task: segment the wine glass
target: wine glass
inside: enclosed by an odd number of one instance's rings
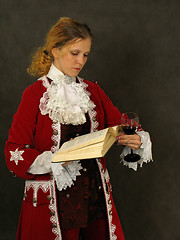
[[[125,134],[130,135],[136,134],[135,133],[139,125],[139,118],[137,113],[133,112],[126,112],[128,113],[123,113],[121,116],[121,125],[123,130]],[[137,154],[133,153],[133,151],[131,148],[131,153],[126,155],[124,158],[125,161],[130,162],[138,162],[136,161],[140,160],[140,156]]]

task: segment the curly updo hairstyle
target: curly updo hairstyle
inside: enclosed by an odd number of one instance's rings
[[[28,69],[27,70],[30,75],[36,76],[40,77],[47,74],[54,59],[52,54],[51,51],[54,47],[56,47],[60,49],[66,45],[74,42],[78,39],[85,39],[90,38],[92,41],[93,37],[90,29],[87,25],[68,17],[63,17],[58,20],[58,21],[50,30],[47,35],[46,39],[45,44],[44,46],[38,48],[33,57],[32,62]]]

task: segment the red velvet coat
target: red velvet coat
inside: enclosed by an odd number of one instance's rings
[[[27,171],[38,155],[46,151],[50,151],[54,152],[58,150],[61,137],[60,134],[60,124],[51,120],[48,115],[42,115],[39,108],[40,100],[46,90],[43,84],[43,80],[39,80],[24,90],[22,99],[17,112],[14,116],[8,139],[6,143],[5,152],[7,164],[10,171],[17,176],[26,180],[25,185],[25,192],[22,207],[17,236],[17,240],[35,240],[39,239],[48,240],[60,240],[62,239],[60,226],[58,217],[57,206],[56,186],[52,174],[37,175],[29,174]],[[121,114],[103,91],[97,84],[78,78],[80,82],[87,84],[86,89],[90,94],[90,98],[96,106],[93,111],[88,112],[91,123],[91,132],[103,129],[110,126],[114,126],[120,123]],[[106,205],[109,230],[109,240],[124,240],[122,229],[119,220],[112,197],[108,172],[105,163],[105,158],[97,159],[97,161],[103,186]],[[17,162],[12,160],[11,153],[16,151],[21,153]]]

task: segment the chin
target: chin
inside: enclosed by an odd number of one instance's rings
[[[79,73],[80,72],[76,73],[78,72],[74,73],[67,74],[72,77],[77,77]]]

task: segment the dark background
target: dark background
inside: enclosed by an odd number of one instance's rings
[[[21,206],[24,181],[11,176],[6,166],[3,150],[4,144],[7,139],[13,116],[20,102],[22,93],[25,87],[36,81],[25,72],[31,60],[31,53],[44,43],[45,35],[53,24],[62,16],[68,16],[87,23],[91,28],[95,37],[91,53],[85,69],[79,74],[84,78],[97,81],[121,112],[132,111],[139,113],[141,123],[144,129],[150,132],[153,144],[153,156],[154,162],[146,164],[136,172],[119,163],[119,155],[122,149],[114,146],[107,155],[107,162],[110,172],[114,198],[124,232],[126,240],[180,240],[180,177],[179,173],[180,165],[179,157],[180,115],[179,105],[180,99],[179,91],[180,87],[180,1],[172,0],[91,0],[87,1],[75,0],[16,0],[0,0],[0,53],[1,57],[0,66],[0,87],[1,109],[0,113],[1,139],[0,194],[0,239],[14,240]]]

